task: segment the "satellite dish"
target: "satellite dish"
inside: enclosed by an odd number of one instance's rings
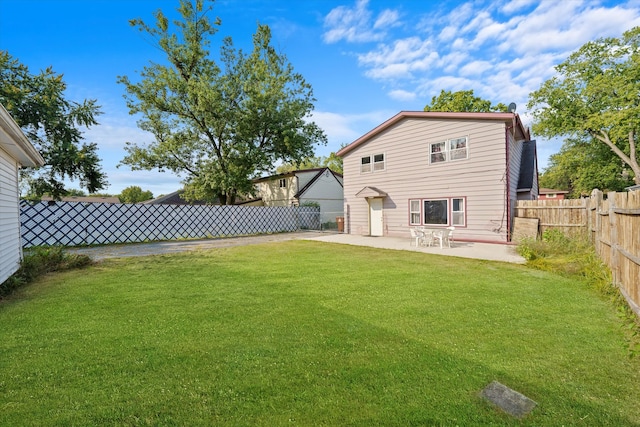
[[[516,109],[516,104],[512,102],[512,103],[509,104],[508,108],[508,112],[513,113],[515,113]]]

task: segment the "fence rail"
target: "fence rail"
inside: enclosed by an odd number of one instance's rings
[[[312,207],[205,206],[124,204],[65,202],[41,202],[33,204],[22,202],[21,207],[21,234],[23,247],[60,245],[71,246],[214,237],[285,232],[290,232],[302,229],[315,230],[321,229],[320,208]]]
[[[640,317],[640,190],[620,193],[613,192],[607,193],[606,199],[601,191],[595,189],[589,198],[574,200],[517,201],[515,212],[516,217],[525,218],[537,218],[540,223],[540,233],[550,229],[558,229],[567,234],[579,233],[588,234],[597,254],[612,271],[613,280],[632,308]]]

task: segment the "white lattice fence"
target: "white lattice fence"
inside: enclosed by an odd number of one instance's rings
[[[310,207],[270,207],[163,205],[123,204],[66,202],[41,202],[36,204],[22,203],[21,208],[21,231],[23,247],[50,245],[70,246],[195,238],[288,232],[304,229],[320,229],[320,212],[318,208]]]

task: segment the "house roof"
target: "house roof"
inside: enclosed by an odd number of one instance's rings
[[[567,190],[563,190],[544,188],[540,188],[539,190],[539,194],[567,194],[570,192]]]
[[[381,197],[385,197],[389,194],[375,187],[367,186],[354,195],[357,197],[372,198]]]
[[[27,138],[14,120],[5,108],[0,103],[0,147],[9,153],[13,158],[17,159],[20,165],[30,167],[43,166],[45,162],[43,158],[40,154]]]
[[[195,201],[191,202],[184,200],[181,196],[185,191],[182,189],[177,191],[143,202],[143,204],[160,204],[183,205],[205,205],[208,203],[204,201]]]
[[[158,204],[181,205],[220,205],[220,202],[218,198],[216,198],[212,201],[199,200],[193,201],[187,201],[180,196],[184,193],[184,189],[176,191],[141,203],[146,204]],[[239,205],[257,201],[258,199],[253,198],[251,199],[246,199],[239,196],[236,201],[234,205]]]
[[[512,125],[516,131],[516,136],[518,140],[529,140],[529,131],[523,125],[517,113],[501,113],[489,112],[485,113],[471,112],[436,112],[414,111],[402,111],[340,150],[336,154],[339,156],[343,156],[365,143],[370,139],[376,136],[402,120],[410,118],[423,119],[466,120],[476,120],[499,121]]]
[[[308,189],[312,187],[315,182],[327,171],[332,174],[338,183],[343,186],[339,179],[336,177],[342,177],[342,175],[338,173],[333,171],[327,167],[318,169],[318,173],[301,189],[298,192],[294,197],[299,199]]]
[[[253,183],[258,183],[267,181],[277,179],[294,176],[301,173],[316,172],[323,172],[329,168],[325,167],[317,168],[304,169],[296,170],[288,172],[262,177],[252,180]],[[331,172],[336,176],[342,177],[342,174],[332,171]]]
[[[115,196],[110,197],[94,196],[66,196],[62,197],[60,201],[65,202],[72,202],[95,203],[120,203],[119,198]],[[54,199],[50,196],[43,196],[40,201],[54,201]]]
[[[524,141],[523,147],[517,189],[517,191],[530,191],[534,186],[534,180],[537,179],[536,150],[536,143],[535,139],[530,141]]]

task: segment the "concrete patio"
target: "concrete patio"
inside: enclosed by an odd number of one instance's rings
[[[435,246],[428,247],[420,246],[416,247],[414,242],[407,236],[406,238],[392,237],[382,237],[362,236],[347,234],[316,234],[312,237],[310,236],[305,239],[311,240],[360,246],[366,246],[387,249],[413,251],[440,255],[508,262],[515,263],[525,263],[524,258],[517,254],[515,245],[482,243],[458,241],[453,241],[450,248],[446,246],[442,248]]]

